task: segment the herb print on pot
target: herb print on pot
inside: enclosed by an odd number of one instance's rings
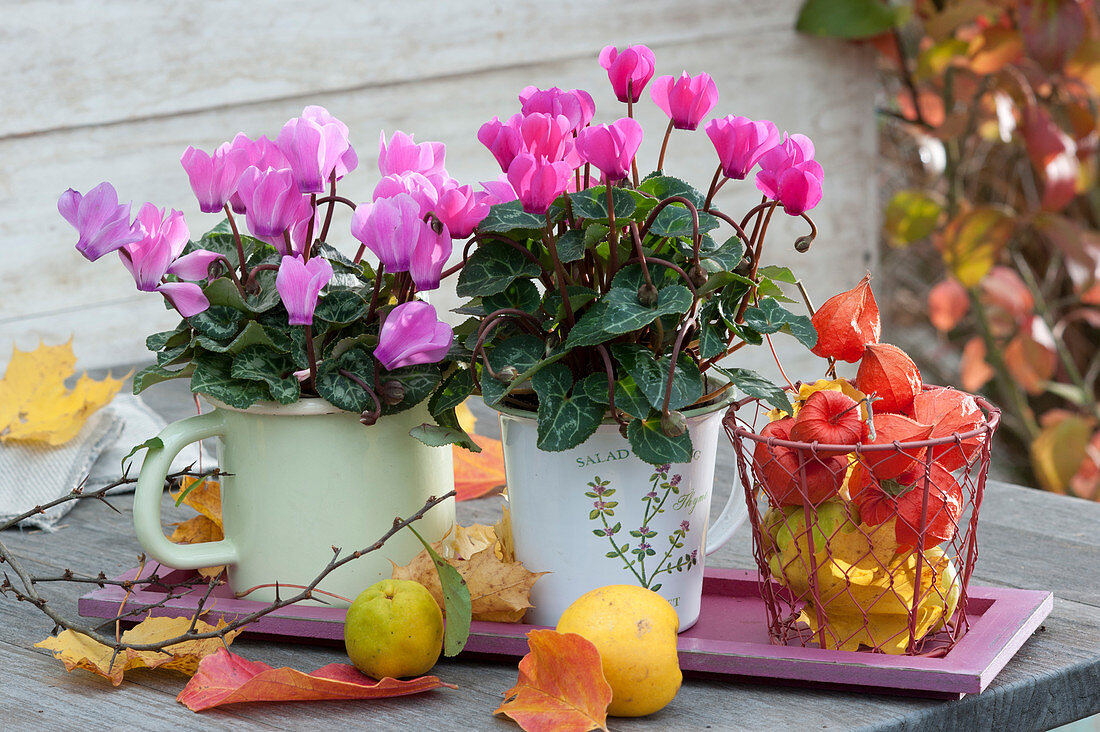
[[[726,541],[745,514],[729,502],[714,526],[707,526],[716,447],[722,414],[739,391],[789,411],[785,391],[754,372],[723,360],[743,348],[790,336],[812,349],[818,338],[809,316],[799,313],[801,284],[789,269],[764,263],[764,242],[777,214],[801,218],[810,229],[794,243],[804,253],[817,233],[807,214],[821,199],[823,172],[805,135],[781,133],[772,122],[729,115],[706,120],[718,102],[718,88],[708,73],[655,76],[650,49],[639,50],[607,70],[616,97],[626,105],[624,117],[598,122],[593,97],[586,90],[528,87],[519,93],[519,114],[487,121],[477,135],[501,167],[501,178],[486,185],[500,198],[477,226],[457,284],[457,294],[471,299],[459,310],[473,317],[455,330],[470,353],[469,387],[501,414],[511,524],[518,558],[530,568],[549,572],[534,589],[529,621],[553,625],[561,608],[586,591],[606,584],[629,583],[653,586],[678,609],[682,630],[697,619],[704,554]],[[716,170],[701,190],[665,167],[675,131],[705,133],[716,151]],[[634,117],[634,104],[648,103],[645,93],[668,118],[652,173],[637,155],[646,132]],[[729,182],[754,175],[762,202],[736,217],[720,209],[715,196]],[[590,522],[608,518],[588,495],[595,474],[615,492],[614,520],[594,528]],[[650,498],[655,465],[682,479],[658,513]]]
[[[642,497],[645,510],[642,527],[626,532],[635,542],[621,536],[622,522],[617,520],[612,526],[618,501],[612,499],[616,491],[610,487],[610,481],[601,479],[597,476],[588,484],[591,489],[584,496],[593,499],[593,509],[589,515],[589,520],[599,520],[603,526],[592,531],[597,537],[606,537],[612,548],[605,556],[609,559],[621,559],[641,586],[658,592],[663,585],[655,580],[663,573],[682,572],[698,563],[698,549],[683,552],[675,559],[674,554],[685,547],[684,539],[692,527],[689,519],[682,520],[676,530],[667,536],[667,550],[662,542],[657,540],[658,532],[650,527],[651,521],[665,512],[665,504],[670,496],[679,495],[678,487],[682,475],[667,476],[671,466],[666,464],[656,468],[651,479],[651,490]],[[664,551],[663,556],[650,562],[650,569],[645,568],[647,559],[657,557],[659,551]]]

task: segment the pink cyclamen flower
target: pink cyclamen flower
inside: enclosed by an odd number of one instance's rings
[[[651,88],[651,98],[671,119],[676,129],[696,130],[703,117],[714,107],[718,99],[718,91],[715,83],[709,74],[702,73],[694,77],[689,76],[685,70],[678,79],[672,76],[657,77]]]
[[[284,256],[281,261],[276,279],[276,288],[288,313],[290,325],[311,325],[321,289],[329,282],[333,275],[331,264],[324,257],[313,257],[307,262],[296,256]]]
[[[130,203],[119,205],[116,190],[107,182],[103,182],[84,195],[70,188],[58,200],[58,211],[78,232],[77,250],[86,258],[92,261],[127,244],[140,240],[143,234],[130,221]]]
[[[483,181],[479,184],[486,190],[486,196],[484,200],[490,207],[499,203],[503,203],[518,200],[518,195],[509,181],[506,173],[502,173],[496,180],[490,181]]]
[[[304,116],[290,119],[283,127],[276,140],[276,145],[289,161],[296,185],[301,193],[322,193],[330,176],[335,172],[344,155],[350,148],[347,138],[346,126],[334,124],[323,124]]]
[[[540,215],[545,214],[555,199],[566,191],[572,178],[572,169],[568,163],[562,161],[552,162],[537,158],[529,153],[522,153],[513,160],[507,172],[508,179],[519,199],[525,212]]]
[[[246,208],[246,222],[250,231],[257,237],[282,237],[283,232],[298,222],[301,203],[303,196],[296,186],[293,172],[289,169],[269,169],[262,171],[251,165],[242,174],[238,183],[238,192]]]
[[[289,222],[288,227],[291,243],[290,251],[287,247],[286,237],[282,234],[275,236],[255,236],[259,239],[271,245],[282,255],[292,255],[301,253],[305,250],[309,234],[309,226],[314,214],[314,209],[309,196],[301,195],[296,208],[289,214]]]
[[[552,115],[563,115],[568,119],[571,131],[576,131],[588,125],[595,113],[595,102],[587,91],[579,89],[565,90],[555,87],[545,90],[540,90],[533,86],[527,86],[520,92],[521,112],[524,116],[536,113]]]
[[[520,128],[523,117],[519,113],[502,122],[495,116],[479,128],[477,135],[478,140],[491,152],[503,171],[507,170],[515,156],[522,151],[523,143]]]
[[[652,50],[643,45],[629,46],[620,52],[613,46],[609,45],[602,50],[599,57],[600,65],[606,70],[614,92],[620,102],[638,102],[645,87],[651,79],[655,70],[655,56]]]
[[[439,321],[434,307],[428,303],[415,300],[397,305],[384,320],[379,335],[379,343],[373,354],[387,371],[406,366],[438,362],[444,358],[450,349],[454,333],[448,325]]]
[[[440,232],[436,232],[432,225],[420,220],[420,228],[417,240],[410,254],[409,273],[417,290],[424,291],[433,290],[439,287],[443,268],[452,251],[452,237],[447,227],[443,225]]]
[[[420,218],[424,216],[435,208],[438,201],[438,191],[436,185],[427,177],[419,173],[410,172],[408,173],[387,175],[378,181],[373,192],[373,197],[375,201],[385,198],[390,198],[400,194],[410,195],[420,205]]]
[[[214,213],[220,211],[235,193],[238,180],[243,170],[251,164],[247,151],[240,146],[234,147],[233,143],[227,142],[218,147],[212,155],[189,146],[182,155],[180,161],[188,176],[191,187],[199,203],[201,212]]]
[[[445,145],[441,142],[433,142],[415,143],[413,136],[400,131],[395,131],[387,144],[384,131],[380,132],[378,168],[381,174],[385,176],[408,173],[418,173],[426,177],[445,174]]]
[[[290,163],[274,143],[264,135],[254,141],[242,133],[238,133],[230,143],[232,149],[241,150],[246,161],[242,167],[242,171],[250,165],[255,167],[262,171],[271,168],[277,169],[290,168]],[[242,214],[246,212],[246,208],[238,193],[234,192],[228,201],[236,214]]]
[[[564,115],[552,115],[540,113],[531,113],[523,117],[520,123],[520,134],[524,151],[553,162],[565,159],[566,155],[572,148],[571,126],[568,118]]]
[[[783,141],[766,153],[760,160],[761,169],[756,175],[756,187],[768,197],[779,201],[789,215],[799,215],[817,205],[822,195],[823,169],[813,157],[815,153],[812,141],[804,135],[797,134],[784,137]]]
[[[491,203],[489,194],[482,192],[475,192],[470,185],[460,186],[453,182],[441,192],[434,212],[437,218],[448,228],[453,238],[464,239],[470,236],[476,227],[488,214]]]
[[[389,272],[401,272],[409,270],[411,254],[419,239],[422,227],[426,225],[421,217],[419,202],[406,193],[400,193],[388,198],[380,198],[371,203],[358,204],[352,217],[351,232],[355,238],[368,247]]]
[[[779,143],[779,132],[773,123],[765,120],[755,121],[745,117],[730,115],[724,118],[716,118],[709,121],[704,128],[718,154],[725,177],[742,180],[761,158]]]
[[[349,130],[346,124],[332,115],[326,108],[316,105],[310,105],[304,108],[301,116],[322,126],[332,138],[338,141],[336,146],[341,147],[346,143],[346,149],[337,157],[333,170],[338,181],[358,166],[358,156],[349,141]]]
[[[631,164],[642,141],[643,129],[636,120],[627,117],[620,119],[613,123],[588,127],[579,133],[576,142],[578,150],[582,158],[603,172],[606,180],[611,183],[625,178],[630,174]]]
[[[187,280],[201,280],[207,276],[210,264],[222,256],[208,250],[197,250],[185,256],[180,256],[189,239],[189,231],[182,213],[174,210],[167,214],[149,202],[141,207],[134,225],[141,234],[141,240],[122,246],[119,251],[121,261],[134,278],[138,289],[142,291],[156,291],[165,296],[183,317],[189,317],[207,309],[210,305],[198,284],[191,282],[161,282],[168,273]]]

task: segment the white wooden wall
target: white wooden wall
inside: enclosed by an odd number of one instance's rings
[[[647,43],[657,54],[658,74],[708,71],[721,91],[716,113],[762,117],[812,137],[825,172],[826,196],[814,214],[821,233],[809,255],[796,255],[790,243],[805,230],[787,217],[771,231],[772,257],[798,267],[817,302],[854,282],[876,262],[874,76],[872,58],[850,45],[801,37],[791,30],[800,0],[559,0],[553,3],[495,0],[311,2],[288,0],[167,3],[0,0],[0,195],[0,368],[8,362],[11,342],[25,348],[72,339],[81,367],[94,368],[148,360],[143,338],[177,322],[157,295],[140,293],[113,254],[90,264],[75,251],[76,234],[56,211],[56,199],[69,186],[84,192],[104,179],[112,182],[123,199],[182,209],[195,235],[215,224],[218,217],[199,213],[178,158],[188,144],[208,150],[239,132],[273,135],[307,104],[321,104],[349,125],[361,163],[341,192],[364,201],[376,182],[378,129],[399,129],[448,144],[447,169],[464,183],[491,179],[499,173],[493,158],[475,139],[481,122],[518,111],[517,92],[527,84],[589,89],[597,101],[597,122],[623,115],[596,57],[605,44]],[[666,170],[706,188],[717,161],[702,129],[673,135]],[[666,121],[646,96],[636,112],[647,131],[640,168],[652,169]],[[726,187],[719,202],[726,211],[741,211],[759,200],[751,184]],[[767,369],[767,349],[746,359],[754,367]],[[433,296],[436,305],[454,306],[453,291]],[[811,363],[796,357],[789,370]]]

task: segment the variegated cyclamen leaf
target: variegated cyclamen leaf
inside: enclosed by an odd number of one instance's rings
[[[501,242],[490,241],[480,245],[468,259],[461,270],[456,288],[457,294],[461,297],[470,297],[491,295],[504,291],[516,278],[531,278],[539,275],[541,271],[539,265],[513,247]]]
[[[537,446],[544,451],[554,452],[568,449],[580,444],[594,433],[605,415],[605,406],[594,401],[581,389],[573,389],[573,379],[569,368],[563,364],[555,363],[541,370],[531,381],[539,399],[538,416],[538,435]]]
[[[657,359],[651,350],[637,344],[612,344],[611,351],[615,359],[630,375],[653,407],[659,411],[663,409],[671,361],[668,355]],[[668,406],[669,410],[678,410],[690,405],[703,396],[703,386],[701,374],[698,367],[690,357],[681,353],[678,359],[671,386],[671,393]]]
[[[316,386],[319,395],[338,408],[351,412],[362,412],[368,409],[374,409],[374,403],[369,394],[355,381],[340,373],[341,369],[353,374],[360,380],[369,385],[374,383],[374,358],[362,348],[357,347],[349,350],[337,358],[327,359],[321,363],[317,373]]]
[[[786,392],[753,370],[744,368],[726,368],[715,366],[715,370],[724,375],[739,389],[748,396],[760,399],[789,414],[793,412]]]
[[[518,373],[523,373],[542,360],[545,354],[545,344],[540,338],[529,334],[521,334],[505,339],[489,352],[488,360],[494,371],[498,372],[509,366],[514,367]],[[484,370],[480,373],[483,398],[488,405],[495,405],[502,399],[509,384],[495,379]]]
[[[638,290],[618,287],[614,287],[606,293],[602,301],[607,305],[601,321],[604,329],[613,334],[621,334],[638,330],[648,325],[661,316],[685,313],[691,307],[692,299],[691,291],[681,285],[670,285],[659,290],[656,305],[651,307],[641,304],[638,300]]]
[[[396,404],[382,404],[382,414],[386,415],[398,413],[411,408],[422,401],[428,398],[441,382],[440,364],[432,363],[404,367],[391,371],[384,372],[379,379],[384,384],[389,381],[397,381],[404,388],[404,398]]]
[[[279,403],[288,404],[296,402],[300,396],[300,382],[293,374],[295,367],[289,356],[260,345],[252,345],[241,351],[233,360],[231,375],[237,378],[263,382],[267,384],[273,398]]]
[[[342,325],[351,323],[362,317],[367,311],[369,304],[363,297],[351,290],[335,290],[320,298],[317,304],[314,315],[316,319],[331,323]]]
[[[191,377],[191,391],[205,394],[232,407],[244,410],[256,402],[270,398],[268,390],[263,383],[232,377],[232,358],[221,354],[203,353],[195,358],[195,370]]]
[[[617,409],[637,419],[645,418],[650,416],[652,408],[648,400],[632,377],[628,374],[615,381],[615,405]],[[599,372],[586,377],[580,382],[585,392],[592,400],[601,404],[609,405],[607,377],[605,373]]]
[[[690,462],[693,453],[692,442],[687,431],[676,437],[670,437],[663,432],[659,418],[632,420],[627,427],[627,437],[630,442],[634,452],[641,459],[653,464],[678,463]]]

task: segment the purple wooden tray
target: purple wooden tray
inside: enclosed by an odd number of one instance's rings
[[[747,681],[946,698],[982,692],[1052,610],[1052,594],[1048,592],[1002,588],[970,587],[967,614],[972,627],[950,652],[940,658],[903,656],[774,645],[769,642],[756,571],[709,568],[705,572],[701,616],[696,625],[680,635],[678,645],[681,668],[685,671],[721,675]],[[245,629],[251,635],[309,642],[343,642],[343,608],[290,606],[267,615]],[[535,626],[474,621],[464,655],[521,656],[528,652],[525,634]],[[192,613],[206,589],[206,581],[199,580],[195,590],[165,602],[165,589],[152,586],[134,590],[126,602],[127,610],[162,602],[147,614],[169,616]],[[80,597],[78,608],[81,615],[100,618],[114,618],[127,592],[118,586],[107,586]],[[262,603],[236,599],[226,586],[218,587],[207,604],[209,623],[223,617],[228,621],[262,607]],[[189,570],[169,570],[151,562],[144,571],[145,577],[160,569],[167,582],[180,582],[195,574]],[[133,569],[117,579],[134,579],[139,570]]]

